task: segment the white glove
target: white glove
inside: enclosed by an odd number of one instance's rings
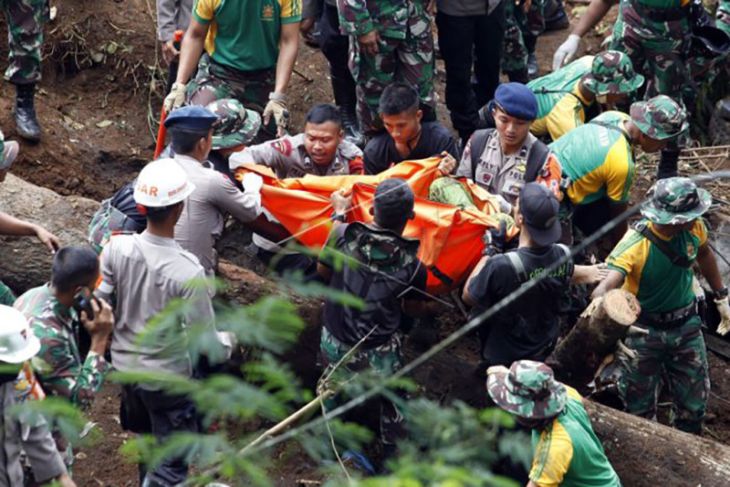
[[[580,44],[581,37],[571,33],[566,40],[559,47],[556,51],[553,58],[553,64],[552,68],[555,72],[573,59],[576,54]]]
[[[185,103],[186,95],[186,89],[187,85],[184,83],[174,83],[169,94],[165,97],[163,105],[165,112],[169,114],[173,110],[180,107]]]
[[[257,174],[249,172],[244,175],[243,178],[242,183],[245,193],[259,193],[261,188],[263,185],[263,179]]]
[[[727,334],[730,330],[730,304],[729,299],[726,295],[726,297],[714,300],[716,306],[721,318],[720,322],[717,329],[717,333],[723,336]]]

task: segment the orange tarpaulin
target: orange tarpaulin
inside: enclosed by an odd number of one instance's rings
[[[497,227],[500,223],[493,217],[498,207],[492,196],[471,182],[466,183],[479,210],[462,210],[454,206],[427,200],[430,184],[440,176],[437,168],[441,158],[432,158],[422,160],[402,162],[378,175],[370,176],[357,175],[347,176],[306,176],[301,178],[277,179],[269,168],[258,165],[247,165],[241,172],[250,171],[263,176],[262,204],[303,246],[319,250],[325,244],[332,226],[330,196],[333,191],[342,189],[353,194],[352,210],[348,213],[348,221],[373,221],[370,212],[376,185],[383,180],[392,177],[404,178],[416,195],[415,211],[416,217],[407,224],[404,236],[420,239],[419,258],[429,268],[428,290],[433,293],[447,292],[462,283],[479,260],[483,246],[482,239],[485,229]]]

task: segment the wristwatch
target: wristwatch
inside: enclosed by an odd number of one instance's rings
[[[345,214],[341,213],[338,213],[333,211],[333,212],[330,217],[331,221],[338,221],[342,223],[346,223],[346,218]]]
[[[728,287],[726,286],[718,290],[715,290],[712,292],[714,299],[722,299],[728,297],[729,293]]]

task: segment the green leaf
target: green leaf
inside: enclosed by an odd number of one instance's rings
[[[83,440],[87,441],[99,438],[96,431],[92,429],[93,434],[81,439],[81,434],[88,422],[78,408],[64,398],[56,397],[48,397],[41,401],[30,400],[13,406],[10,410],[10,415],[20,422],[31,426],[46,423],[50,429],[56,430],[73,445],[81,444]]]

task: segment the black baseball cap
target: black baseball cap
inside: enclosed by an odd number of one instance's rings
[[[413,210],[415,197],[413,192],[404,179],[396,178],[388,178],[381,182],[376,189],[374,197],[374,208],[381,217],[389,221],[405,219],[409,218]]]
[[[543,247],[556,243],[561,237],[561,227],[559,219],[559,202],[552,192],[546,186],[533,182],[525,184],[520,193],[519,201],[520,211],[531,238],[537,245]]]

